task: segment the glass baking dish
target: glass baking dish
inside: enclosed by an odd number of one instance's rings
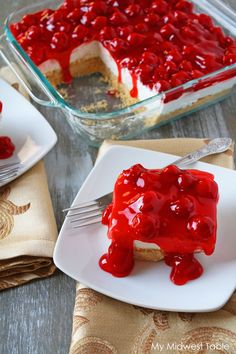
[[[123,107],[119,99],[111,95],[107,94],[109,89],[106,84],[101,78],[99,73],[74,79],[71,85],[62,85],[58,88],[53,87],[32,61],[15,39],[10,29],[10,25],[18,21],[27,13],[33,13],[48,8],[56,9],[63,0],[49,0],[23,8],[11,14],[7,19],[5,25],[5,32],[1,39],[1,56],[17,75],[32,98],[39,104],[50,107],[58,107],[63,111],[71,127],[93,145],[98,145],[105,139],[128,139],[136,136],[144,131],[184,116],[218,101],[229,95],[236,83],[236,64],[231,65],[195,80],[190,81],[182,85],[139,102]],[[222,27],[225,33],[235,38],[236,34],[236,12],[220,0],[191,0],[195,5],[195,12],[206,13],[211,16],[216,24]]]

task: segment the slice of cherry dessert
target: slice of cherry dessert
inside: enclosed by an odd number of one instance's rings
[[[132,270],[135,258],[152,261],[165,260],[166,264],[172,268],[170,277],[175,284],[181,285],[202,275],[203,268],[193,254],[203,252],[207,255],[211,255],[214,251],[216,240],[217,219],[216,214],[217,203],[219,198],[217,185],[212,174],[197,170],[182,170],[173,165],[160,169],[146,169],[141,164],[137,164],[120,174],[115,184],[112,203],[107,207],[103,214],[102,223],[108,226],[108,236],[111,241],[107,254],[102,256],[99,263],[102,269],[118,277],[127,276]]]

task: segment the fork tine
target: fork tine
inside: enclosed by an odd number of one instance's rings
[[[0,170],[0,177],[12,173],[16,172],[20,169],[17,167],[13,168],[4,170]]]
[[[0,170],[7,168],[9,168],[20,165],[20,162],[17,162],[13,163],[9,163],[1,165],[0,163]]]
[[[75,229],[87,226],[96,224],[101,222],[102,218],[100,217],[97,219],[92,220],[94,221],[88,221],[88,222],[77,225],[74,225],[73,228],[75,228]]]
[[[90,201],[88,202],[84,202],[79,204],[79,205],[64,209],[63,208],[63,212],[65,212],[75,210],[80,209],[91,206],[98,204],[96,201]]]
[[[9,179],[14,177],[17,176],[17,173],[12,173],[14,174],[8,174],[4,176],[0,176],[0,184],[1,186],[1,182],[5,182],[5,181],[9,180]]]
[[[74,223],[79,221],[88,220],[92,220],[92,219],[97,217],[100,216],[101,218],[102,214],[102,210],[101,212],[90,215],[89,213],[89,215],[76,218],[77,219],[70,220],[70,223]]]
[[[97,205],[95,206],[89,207],[88,209],[79,211],[75,213],[69,213],[65,216],[68,217],[73,217],[79,215],[85,214],[97,211],[104,210],[105,206],[101,206]]]

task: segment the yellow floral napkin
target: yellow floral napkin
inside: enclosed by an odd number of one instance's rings
[[[232,296],[228,303],[220,310],[212,313],[176,313],[147,309],[123,303],[96,292],[78,283],[77,288],[73,320],[73,328],[70,354],[90,354],[94,353],[109,354],[137,354],[160,353],[168,354],[179,353],[193,353],[204,354],[227,353],[236,354],[236,293]],[[103,154],[111,144],[127,145],[176,154],[182,155],[201,146],[207,141],[200,139],[167,139],[161,140],[118,142],[107,141],[101,147],[99,155]],[[233,147],[225,153],[206,158],[205,161],[229,168],[233,168]]]
[[[20,285],[34,279],[45,277],[51,275],[56,269],[52,261],[52,257],[57,235],[57,231],[55,219],[53,211],[43,162],[41,161],[35,166],[23,175],[6,186],[0,188],[0,290]],[[0,75],[3,78],[27,97],[26,93],[12,73],[9,68],[1,68]]]

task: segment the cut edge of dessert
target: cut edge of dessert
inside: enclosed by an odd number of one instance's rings
[[[106,208],[103,214],[102,223],[108,227],[108,237],[111,241],[108,252],[101,257],[99,263],[102,269],[117,277],[128,276],[133,268],[135,259],[154,262],[164,260],[167,265],[171,267],[170,279],[177,285],[182,285],[201,276],[203,268],[194,255],[200,252],[209,256],[214,252],[216,240],[217,222],[217,205],[219,198],[218,187],[212,174],[198,170],[182,170],[172,164],[162,169],[147,169],[138,163],[120,174],[115,184],[112,203]]]
[[[72,77],[82,76],[96,72],[102,73],[113,89],[117,90],[123,102],[127,106],[171,89],[232,64],[236,62],[236,41],[232,38],[225,35],[220,27],[215,26],[212,20],[208,15],[194,13],[193,4],[183,0],[142,0],[142,2],[127,0],[119,5],[119,1],[111,0],[101,1],[65,0],[57,10],[46,9],[35,14],[26,14],[20,22],[11,25],[12,32],[20,44],[43,73],[54,86],[70,81]],[[229,75],[211,82],[196,85],[192,98],[186,97],[183,103],[183,87],[164,99],[165,106],[160,113],[166,117],[184,113],[190,107],[194,108],[213,99],[227,94],[235,83],[235,79]]]

